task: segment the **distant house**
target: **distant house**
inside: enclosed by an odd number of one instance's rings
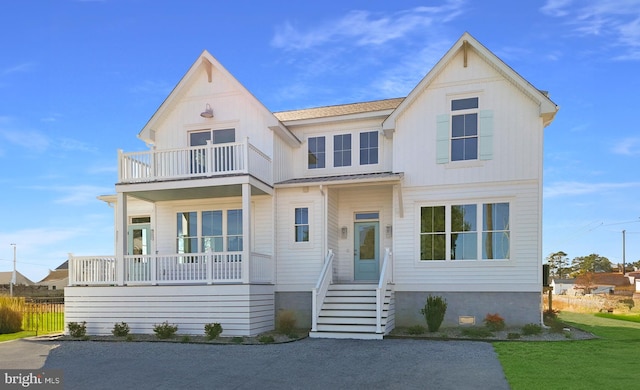
[[[576,295],[581,291],[576,289],[575,284],[575,279],[553,279],[550,284],[553,289],[553,295],[568,295],[572,296]]]
[[[395,327],[424,323],[420,310],[429,294],[443,296],[448,302],[445,325],[456,325],[464,319],[499,312],[511,326],[540,321],[542,287],[542,210],[543,133],[558,111],[556,104],[470,35],[465,32],[406,97],[278,112],[270,111],[208,52],[203,51],[137,136],[149,150],[118,153],[116,193],[100,197],[114,207],[115,254],[107,256],[69,257],[70,284],[65,290],[65,321],[85,321],[90,334],[109,334],[115,322],[126,321],[134,332],[151,334],[153,325],[167,320],[178,325],[184,334],[200,334],[205,323],[220,322],[226,336],[249,336],[273,329],[277,313],[282,309],[294,312],[299,325],[312,328],[311,337],[381,338]]]
[[[11,282],[12,278],[13,271],[9,271],[7,272],[0,272],[0,286],[8,289]],[[30,286],[35,284],[29,279],[18,271],[16,271],[16,280],[14,285]]]
[[[48,275],[36,284],[42,286],[47,286],[49,290],[60,290],[65,288],[68,284],[69,279],[68,264],[68,260],[67,260],[54,270],[50,270]]]

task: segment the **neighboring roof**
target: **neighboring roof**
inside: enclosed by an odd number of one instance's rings
[[[363,182],[370,183],[376,181],[398,181],[403,177],[403,173],[383,172],[376,173],[365,173],[359,174],[339,175],[315,177],[297,178],[284,181],[275,184],[274,187],[280,187],[295,186],[307,184],[321,184],[325,185],[336,184],[343,184],[357,182]]]
[[[556,284],[575,284],[575,279],[553,279],[552,281]]]
[[[383,131],[388,132],[393,132],[396,126],[395,122],[398,116],[408,108],[412,103],[436,78],[440,73],[454,58],[460,50],[472,50],[496,69],[508,80],[515,85],[524,93],[530,97],[540,105],[540,115],[543,119],[544,126],[547,126],[554,119],[555,115],[558,110],[558,106],[549,98],[547,93],[536,88],[495,55],[467,32],[465,32],[460,38],[427,74],[409,94],[393,113],[383,122]]]
[[[62,280],[68,278],[69,273],[69,269],[57,269],[49,272],[49,274],[43,279],[39,282],[37,283],[40,283],[52,281],[57,281]]]
[[[14,271],[9,271],[5,272],[0,272],[0,285],[9,285],[11,282],[12,276],[12,272]],[[33,285],[34,283],[29,279],[23,275],[18,271],[16,271],[16,284],[21,285]]]
[[[339,116],[364,113],[387,110],[394,110],[402,103],[404,97],[396,98],[373,101],[337,105],[278,112],[273,114],[282,122]]]
[[[617,286],[630,285],[629,279],[625,276],[619,273],[594,273],[594,279],[593,284],[600,285],[610,285]]]
[[[56,270],[64,270],[62,269],[68,270],[68,260],[67,260],[65,261],[64,261],[61,265],[56,268]]]

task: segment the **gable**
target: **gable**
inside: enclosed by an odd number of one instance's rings
[[[386,136],[390,136],[395,130],[397,120],[416,100],[429,89],[435,88],[448,82],[463,85],[472,80],[476,81],[501,79],[505,80],[517,89],[539,107],[539,113],[545,127],[552,121],[558,108],[549,98],[547,94],[537,89],[476,40],[470,34],[465,33],[427,74],[398,107],[383,123],[383,130]]]

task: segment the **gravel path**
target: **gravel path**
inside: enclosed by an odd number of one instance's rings
[[[60,346],[51,351],[44,368],[64,370],[64,389],[257,389],[497,389],[509,389],[502,368],[490,343],[465,341],[388,340],[379,341],[306,339],[292,343],[267,345],[212,345],[144,342],[57,342]]]

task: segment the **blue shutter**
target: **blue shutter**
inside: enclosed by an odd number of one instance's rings
[[[436,161],[438,164],[449,163],[450,136],[450,132],[449,119],[451,117],[447,114],[437,115],[436,138]]]
[[[480,110],[479,131],[479,156],[480,160],[491,160],[493,156],[493,110]]]

